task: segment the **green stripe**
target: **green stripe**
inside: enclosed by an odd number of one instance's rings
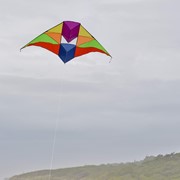
[[[107,53],[108,53],[102,45],[96,40],[92,40],[92,41],[85,43],[79,46],[80,47],[86,48],[87,47],[94,47],[99,49]]]
[[[53,44],[59,44],[57,42],[46,34],[41,34],[41,35],[37,37],[30,42],[29,41],[28,45],[39,42],[45,42]]]

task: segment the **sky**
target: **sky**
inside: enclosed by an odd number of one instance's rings
[[[53,156],[52,168],[60,168],[93,164],[119,163],[140,160],[147,156],[176,152],[180,152],[180,120],[180,69],[180,28],[179,21],[180,13],[179,8],[180,4],[179,0],[93,0],[89,1],[85,0],[70,1],[54,0],[49,1],[37,0],[26,1],[22,0],[0,0],[0,20],[1,24],[0,33],[0,131],[0,179],[26,172],[50,168],[52,156],[54,133],[56,128],[56,138]],[[111,63],[109,57],[103,54],[92,53],[76,58],[65,65],[55,54],[41,48],[35,47],[26,48],[20,52],[20,48],[41,33],[64,20],[71,20],[80,22],[108,51],[113,57]]]

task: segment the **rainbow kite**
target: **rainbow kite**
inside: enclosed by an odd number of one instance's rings
[[[63,22],[48,30],[38,36],[23,47],[20,49],[22,49],[29,46],[39,46],[48,50],[54,53],[59,56],[61,60],[65,63],[71,60],[76,57],[92,52],[98,52],[103,53],[111,57],[111,56],[101,44],[78,22],[68,21],[63,21]],[[75,40],[76,38],[76,43],[72,44]],[[63,42],[63,37],[65,42],[64,44]]]

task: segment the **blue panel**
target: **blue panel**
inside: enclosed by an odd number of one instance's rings
[[[59,56],[64,63],[68,62],[69,61],[74,58],[74,57],[76,46],[72,44],[61,43],[63,44],[60,44],[60,47]]]

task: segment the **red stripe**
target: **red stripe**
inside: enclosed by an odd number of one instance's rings
[[[59,44],[54,44],[43,42],[36,42],[38,43],[34,43],[27,46],[38,46],[46,49],[58,55],[59,54],[59,50],[60,46]]]
[[[87,48],[77,47],[76,46],[75,57],[79,56],[92,52],[99,52],[105,54],[109,56],[110,55],[101,50],[97,48],[91,47],[87,47],[89,48],[85,47]]]

